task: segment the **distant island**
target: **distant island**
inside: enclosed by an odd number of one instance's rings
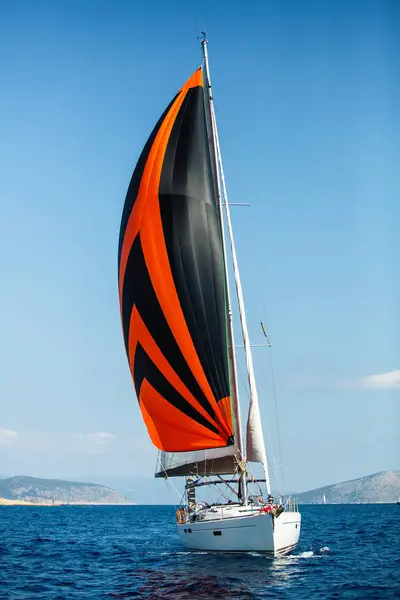
[[[364,504],[387,503],[396,503],[400,495],[400,471],[384,471],[367,476],[327,486],[297,494],[295,495],[298,500],[299,504],[323,504],[325,497],[326,504]]]
[[[33,505],[38,506],[67,505],[121,505],[136,504],[110,487],[96,484],[52,479],[46,479],[24,476],[17,476],[0,480],[0,505]]]

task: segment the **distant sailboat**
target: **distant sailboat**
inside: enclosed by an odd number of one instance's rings
[[[325,492],[323,495],[323,504],[327,504]]]
[[[156,477],[186,476],[185,503],[177,512],[178,532],[184,546],[191,549],[222,551],[259,551],[278,555],[294,550],[299,538],[301,517],[293,500],[284,507],[273,502],[240,276],[238,267],[214,110],[205,34],[202,39],[203,62],[171,101],[149,137],[136,166],[127,193],[121,222],[119,246],[119,298],[126,351],[142,415],[152,442],[160,451]],[[223,219],[223,206],[227,224],[248,376],[250,395],[245,448],[240,412],[227,257]],[[196,500],[196,492],[203,485],[221,486],[235,493],[235,501],[211,506]],[[249,472],[249,462],[262,463],[264,479],[254,481]],[[265,492],[251,498],[249,487],[253,482],[265,484]]]

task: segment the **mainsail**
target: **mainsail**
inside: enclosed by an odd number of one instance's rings
[[[209,449],[202,451],[179,453],[160,452],[155,477],[166,477],[188,475],[208,476],[213,475],[233,474],[239,470],[239,453],[236,445],[223,448]]]
[[[202,70],[198,69],[175,96],[156,125],[144,148],[133,173],[126,197],[121,223],[119,245],[119,295],[125,347],[143,419],[153,444],[163,452],[164,466],[180,466],[180,474],[186,474],[199,459],[199,450],[214,454],[215,463],[222,460],[221,471],[231,473],[237,451],[232,415],[227,349],[227,327],[225,274],[219,217],[206,128]],[[229,468],[225,466],[228,456]]]

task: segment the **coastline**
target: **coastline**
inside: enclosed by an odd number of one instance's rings
[[[75,502],[59,501],[52,501],[51,499],[35,500],[17,500],[4,498],[0,497],[0,506],[59,506],[97,506],[135,506],[139,504],[136,502],[113,503],[101,502],[79,501]]]

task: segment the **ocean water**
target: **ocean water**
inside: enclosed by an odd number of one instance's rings
[[[300,545],[291,555],[274,559],[258,554],[219,554],[183,551],[174,526],[174,508],[169,506],[73,507],[0,507],[0,600],[93,600],[134,598],[183,600],[208,599],[247,600],[270,598],[281,599],[374,599],[400,599],[400,505],[367,505],[341,506],[302,506],[303,525]]]

